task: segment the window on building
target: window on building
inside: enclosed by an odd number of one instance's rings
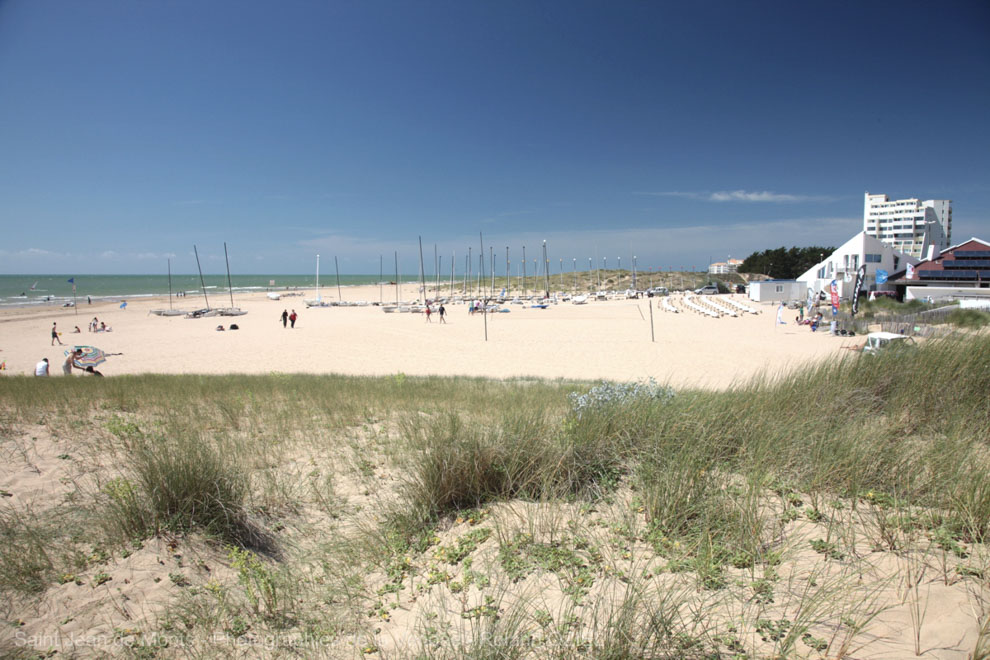
[[[780,293],[783,291],[783,286],[781,285],[775,285],[775,292]]]
[[[865,254],[865,263],[881,263],[881,254]]]

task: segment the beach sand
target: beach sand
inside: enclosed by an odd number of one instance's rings
[[[652,298],[655,341],[651,341],[650,299],[605,301],[576,305],[567,302],[540,309],[510,304],[511,313],[487,314],[487,342],[483,315],[469,315],[465,304],[448,304],[445,325],[434,313],[431,324],[419,313],[385,313],[378,306],[306,308],[304,298],[316,297],[314,292],[272,301],[263,293],[236,296],[234,303],[248,312],[245,316],[193,319],[150,315],[149,310],[168,306],[167,299],[129,300],[125,310],[116,303],[82,304],[77,308],[20,308],[0,311],[0,361],[6,361],[6,374],[32,374],[37,362],[47,356],[53,376],[61,377],[64,347],[51,346],[50,325],[57,322],[63,344],[93,345],[115,355],[99,368],[107,376],[126,374],[334,373],[353,375],[426,375],[631,381],[649,378],[678,387],[724,388],[762,373],[775,375],[851,353],[848,348],[862,344],[862,337],[834,337],[794,324],[795,311],[788,311],[786,325],[775,325],[775,305],[748,302],[761,313],[714,319],[687,311],[677,314],[664,312]],[[342,292],[344,301],[379,301],[378,286],[346,287]],[[283,309],[299,313],[295,329],[283,329],[279,318]],[[202,298],[191,297],[174,299],[176,308],[193,309],[204,306]],[[112,328],[112,332],[91,334],[86,325],[95,316]],[[216,325],[239,324],[238,331],[216,332]],[[228,305],[230,300],[216,295],[210,302],[213,307]],[[338,292],[324,289],[323,300],[335,301]],[[395,299],[393,289],[385,291],[385,303]]]

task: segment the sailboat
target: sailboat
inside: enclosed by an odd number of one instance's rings
[[[320,255],[317,253],[316,266],[316,281],[317,297],[314,299],[304,299],[304,303],[308,308],[317,307],[328,307],[332,306],[330,303],[321,299],[319,284],[319,261]]]
[[[218,315],[218,310],[210,308],[206,292],[206,288],[201,269],[200,262],[198,256],[198,250],[194,244],[194,253],[196,257],[197,266],[201,282],[201,286],[206,304],[206,308],[198,310],[192,311],[186,314],[184,318],[191,319],[208,317],[212,317]]]
[[[187,313],[183,310],[172,309],[172,289],[170,265],[170,260],[169,258],[168,263],[169,298],[169,309],[156,309],[150,310],[150,313],[160,316],[180,316]]]
[[[228,291],[230,298],[231,306],[227,308],[221,308],[217,310],[220,316],[237,316],[246,315],[246,311],[234,306],[232,295],[232,288],[229,267],[229,261],[226,244],[224,241],[225,259],[227,272],[228,286]]]

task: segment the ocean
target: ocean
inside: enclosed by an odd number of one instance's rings
[[[95,301],[113,301],[156,296],[167,296],[169,292],[169,279],[164,275],[0,275],[0,307],[44,305],[63,305],[74,300],[85,305],[89,296]],[[236,300],[238,292],[279,291],[297,289],[314,289],[316,284],[315,274],[307,275],[231,275],[231,289]],[[172,293],[184,292],[189,296],[202,296],[199,274],[173,274],[171,278]],[[204,275],[207,296],[218,296],[218,305],[227,297],[227,275]],[[373,275],[340,275],[340,285],[344,286],[377,284],[380,277]],[[331,274],[320,278],[320,289],[327,290],[336,287],[336,276]],[[400,275],[402,282],[416,282],[419,276],[411,275]]]

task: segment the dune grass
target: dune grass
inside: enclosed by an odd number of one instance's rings
[[[188,642],[207,656],[227,648],[193,638],[197,630],[222,629],[236,638],[252,628],[354,638],[362,654],[378,653],[382,626],[404,608],[420,612],[428,592],[462,613],[444,637],[429,619],[410,624],[420,642],[396,646],[391,655],[429,657],[623,657],[749,653],[803,654],[850,649],[879,609],[871,600],[884,586],[863,593],[859,537],[881,551],[941,558],[943,581],[971,579],[974,593],[990,594],[984,545],[990,532],[990,337],[929,341],[917,348],[815,364],[785,378],[760,378],[720,392],[562,382],[430,378],[311,376],[127,376],[100,380],[0,378],[0,441],[9,459],[30,462],[35,428],[44,428],[77,472],[65,506],[22,505],[15,492],[0,507],[0,590],[19,603],[157,537],[206,539],[206,550],[235,576],[229,584],[211,581],[186,597],[173,614]],[[529,582],[551,578],[573,611],[548,613],[519,591]],[[819,578],[787,576],[788,557],[804,552],[822,561]],[[798,544],[783,542],[798,520],[814,534]],[[522,528],[498,517],[499,507],[519,507]],[[741,628],[713,613],[737,611]],[[721,603],[699,619],[704,598]]]

